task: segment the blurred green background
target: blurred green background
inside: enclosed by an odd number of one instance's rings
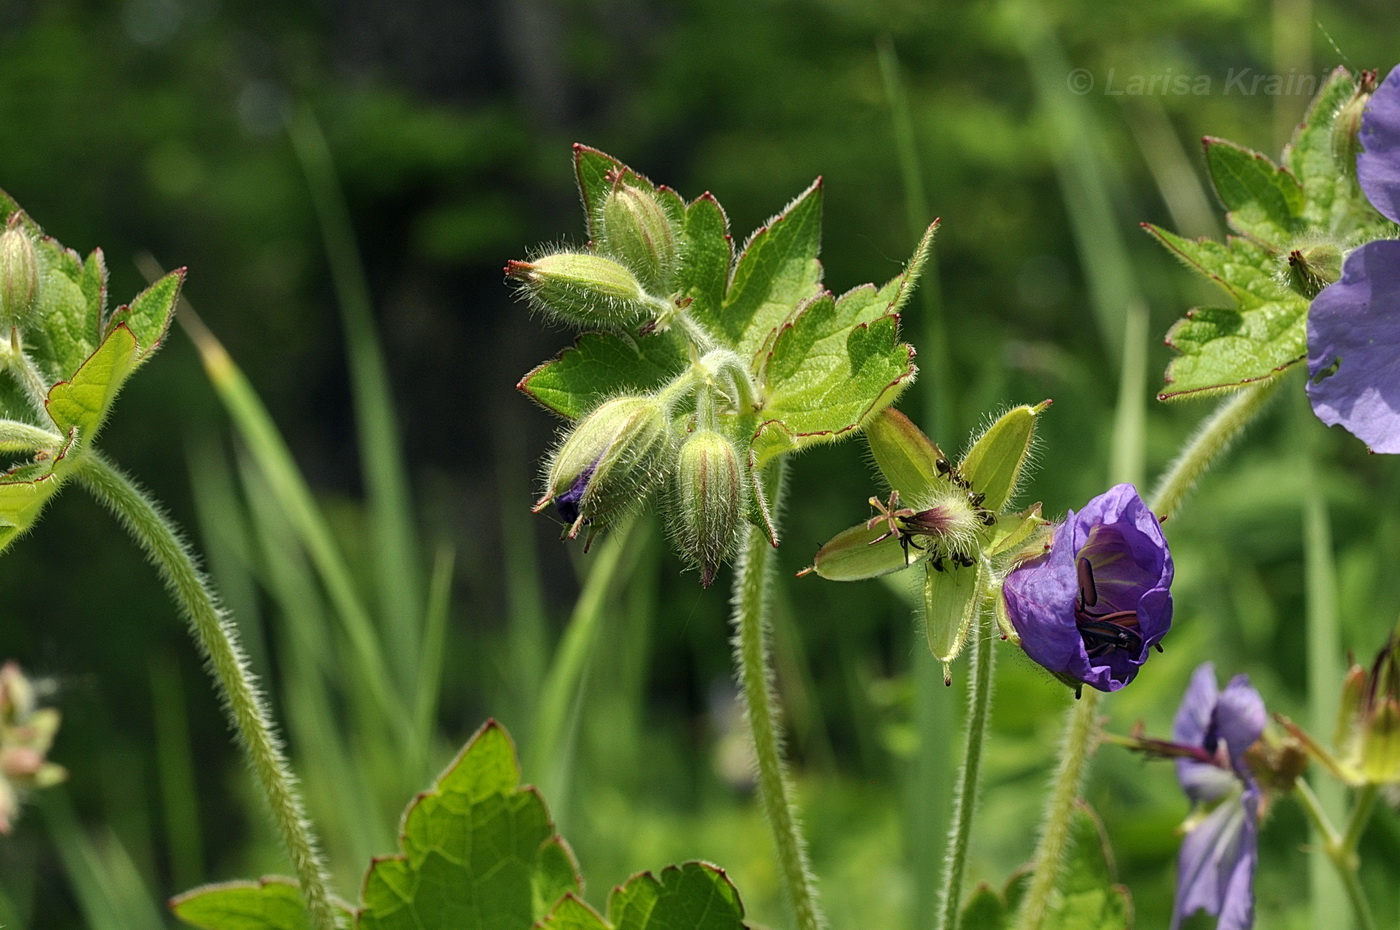
[[[1275,155],[1309,102],[1307,82],[1337,66],[1390,68],[1400,50],[1391,0],[981,3],[577,0],[322,0],[7,0],[0,7],[0,184],[65,245],[106,251],[115,303],[143,287],[136,256],[190,269],[185,294],[261,394],[317,500],[387,655],[403,635],[432,642],[423,620],[436,553],[445,615],[440,681],[408,658],[386,674],[405,695],[429,681],[431,752],[406,772],[392,734],[411,725],[373,703],[320,569],[271,495],[181,330],[129,386],[103,443],[153,490],[203,549],[286,728],[343,893],[353,898],[369,854],[393,852],[395,816],[487,716],[507,724],[581,860],[594,904],[633,871],[703,857],[729,868],[757,923],[783,925],[765,828],[749,795],[733,712],[725,584],[703,592],[645,520],[619,551],[625,575],[601,593],[597,633],[553,759],[538,760],[541,694],[584,577],[601,554],[563,545],[550,518],[526,513],[556,422],[512,388],[522,374],[572,339],[513,299],[500,268],[537,245],[584,239],[568,144],[585,141],[690,197],[714,191],[740,240],[820,174],[826,181],[825,280],[834,292],[895,275],[924,223],[941,216],[936,266],[904,322],[924,371],[900,404],[952,451],[997,408],[1050,397],[1036,468],[1021,496],[1058,515],[1106,486],[1127,306],[1148,307],[1148,398],[1169,356],[1160,335],[1188,306],[1219,299],[1136,229],[1145,220],[1194,236],[1224,232],[1203,174],[1198,137],[1218,135]],[[0,563],[0,653],[48,680],[65,722],[53,754],[72,774],[0,841],[0,924],[35,927],[168,925],[160,901],[196,883],[286,871],[190,641],[153,573],[101,509],[73,490]],[[1343,647],[1369,657],[1400,611],[1400,472],[1344,435],[1328,435],[1293,389],[1168,526],[1177,561],[1177,629],[1137,685],[1106,703],[1113,729],[1165,732],[1191,668],[1210,657],[1224,677],[1247,670],[1272,707],[1307,720],[1300,496],[1320,486],[1333,523]],[[958,753],[960,688],[934,687],[903,586],[784,579],[775,609],[777,665],[816,871],[835,927],[925,927],[947,800],[942,792]],[[1069,691],[1005,648],[970,880],[1000,883],[1027,855]],[[1144,928],[1167,922],[1182,800],[1169,767],[1103,749],[1086,794],[1102,814]],[[780,566],[790,575],[834,532],[864,517],[875,486],[855,443],[818,449],[795,461]],[[1263,831],[1260,926],[1307,927],[1303,817],[1283,801]],[[418,537],[405,597],[376,581],[386,541],[368,506],[367,446],[401,453],[412,501],[399,512]],[[349,388],[363,345],[347,338],[340,313],[356,300],[357,252],[398,427],[365,437]],[[1366,836],[1366,881],[1387,921],[1396,914],[1400,829],[1387,808]],[[1145,477],[1157,475],[1209,405],[1147,406]],[[288,125],[323,134],[349,219],[315,210],[316,163],[293,145]],[[1284,94],[1248,93],[1245,72],[1296,78]]]

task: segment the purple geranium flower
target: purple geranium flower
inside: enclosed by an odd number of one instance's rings
[[[1055,532],[1049,551],[1009,572],[1002,589],[1006,613],[1028,656],[1076,688],[1082,683],[1103,691],[1116,691],[1132,681],[1152,646],[1157,646],[1170,627],[1172,612],[1170,588],[1175,568],[1157,517],[1150,512],[1131,484],[1120,484],[1090,501],[1079,513],[1071,511]]]
[[[1196,669],[1173,725],[1174,744],[1158,744],[1155,749],[1175,755],[1178,778],[1186,794],[1203,812],[1194,818],[1180,850],[1178,883],[1171,928],[1175,930],[1186,916],[1201,910],[1218,917],[1217,930],[1245,930],[1252,926],[1254,913],[1252,884],[1257,858],[1260,788],[1244,760],[1245,751],[1262,737],[1266,716],[1263,700],[1244,675],[1235,676],[1221,692],[1217,687],[1213,664],[1208,662]]]
[[[1400,453],[1400,239],[1379,239],[1357,247],[1345,259],[1341,279],[1322,290],[1313,301],[1307,317],[1308,373],[1307,391],[1315,414],[1328,426],[1339,424],[1368,445],[1373,452]],[[1388,219],[1400,223],[1400,68],[1394,69],[1375,91],[1364,113],[1360,133],[1361,152],[1356,159],[1359,184],[1373,206]]]

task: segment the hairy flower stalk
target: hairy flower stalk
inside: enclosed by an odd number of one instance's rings
[[[149,496],[95,450],[86,450],[77,477],[123,524],[145,551],[185,614],[199,649],[205,654],[238,738],[244,747],[296,873],[315,930],[334,930],[339,925],[330,893],[328,875],[282,747],[228,617],[219,609],[214,595],[183,539]]]
[[[735,577],[733,598],[734,648],[751,733],[756,754],[761,801],[774,838],[782,881],[794,913],[798,930],[821,930],[827,923],[820,908],[815,885],[782,757],[780,725],[770,669],[769,588],[772,575],[772,547],[764,531],[751,524],[745,526]],[[776,514],[785,481],[785,469],[781,460],[766,470],[770,501]]]

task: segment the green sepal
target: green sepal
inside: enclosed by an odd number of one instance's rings
[[[587,904],[574,895],[566,895],[547,918],[538,925],[539,930],[745,930],[743,907],[737,892],[723,870],[701,861],[663,868],[659,878],[648,871],[632,876],[624,885],[614,889],[608,901],[609,920],[605,920]]]
[[[1036,417],[1051,404],[1046,400],[1034,406],[1024,405],[1014,408],[1001,416],[978,438],[958,467],[958,471],[974,492],[983,495],[982,507],[994,514],[1002,510],[1014,494],[1032,445]]]
[[[883,520],[872,527],[864,523],[853,526],[839,533],[818,550],[811,570],[824,579],[835,581],[860,581],[896,572],[929,557],[930,551],[901,543],[897,534],[891,534],[887,523]]]
[[[584,333],[577,338],[574,345],[526,374],[517,385],[518,389],[543,406],[569,419],[576,419],[599,406],[605,400],[618,394],[647,392],[674,378],[684,367],[685,357],[680,341],[671,333],[655,334],[642,338],[610,333]]]
[[[565,893],[580,890],[581,881],[573,855],[555,831],[542,798],[534,788],[519,787],[520,771],[511,741],[499,724],[487,722],[429,790],[414,801],[405,814],[401,831],[401,854],[376,860],[366,875],[357,927],[376,930],[404,927],[459,928],[498,926],[528,927],[545,916]]]
[[[184,923],[202,930],[310,930],[311,924],[298,886],[292,879],[281,877],[265,877],[256,881],[239,881],[209,885],[187,892],[172,899],[169,906],[174,916]],[[348,918],[350,909],[340,906]]]
[[[942,665],[946,685],[951,683],[951,664],[961,653],[980,610],[987,572],[985,560],[979,558],[971,567],[945,561],[941,572],[930,563],[926,566],[923,590],[927,641],[932,654]]]
[[[903,413],[888,406],[865,422],[863,432],[878,468],[891,490],[898,492],[901,500],[910,505],[925,500],[947,482],[946,476],[939,471],[938,462],[951,464],[940,448]]]
[[[1189,266],[1219,283],[1236,302],[1236,308],[1210,307],[1194,309],[1170,328],[1166,342],[1180,353],[1168,365],[1165,385],[1158,399],[1167,400],[1194,393],[1231,390],[1274,377],[1306,357],[1306,325],[1307,299],[1281,284],[1274,273],[1273,258],[1254,244],[1235,238],[1224,244],[1208,240],[1189,240],[1147,224],[1144,228]]]
[[[1038,502],[1020,513],[1001,516],[991,531],[991,536],[984,549],[984,554],[991,558],[1010,552],[1026,544],[1038,529],[1053,525],[1041,516],[1042,503]]]
[[[821,218],[821,183],[819,179],[751,236],[739,257],[722,304],[713,316],[696,318],[704,325],[708,326],[744,358],[755,358],[770,334],[797,308],[818,295],[821,267],[817,257],[820,246]]]
[[[1206,137],[1203,141],[1208,169],[1219,199],[1227,210],[1227,219],[1233,229],[1275,249],[1281,248],[1303,229],[1306,196],[1303,188],[1288,170],[1275,165],[1267,156],[1218,138]]]

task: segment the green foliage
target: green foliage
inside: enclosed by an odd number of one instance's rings
[[[1160,399],[1232,390],[1279,375],[1306,357],[1306,313],[1313,293],[1290,287],[1289,267],[1307,248],[1322,245],[1335,249],[1380,235],[1385,222],[1367,203],[1351,170],[1339,163],[1334,143],[1334,125],[1343,104],[1356,90],[1356,81],[1340,67],[1329,75],[1286,149],[1281,166],[1262,154],[1221,139],[1205,139],[1206,165],[1230,227],[1244,238],[1230,238],[1224,243],[1185,239],[1147,223],[1143,227],[1189,267],[1221,286],[1234,301],[1234,307],[1198,307],[1171,327],[1166,342],[1180,354],[1169,363]]]
[[[1054,895],[1041,930],[1128,930],[1133,924],[1132,902],[1127,889],[1118,884],[1111,849],[1098,816],[1082,802],[1076,808],[1070,826],[1071,831],[1069,853],[1059,872]],[[959,922],[959,930],[1012,930],[1030,872],[1022,872],[1013,878],[1002,895],[986,885],[980,886],[968,899]]]
[[[199,888],[175,898],[170,903],[172,913],[184,923],[205,930],[310,930],[310,924],[300,892],[295,883],[288,879],[268,877],[255,882],[231,882]]]
[[[743,907],[734,888],[723,871],[706,863],[693,862],[665,868],[659,878],[647,872],[635,875],[609,895],[608,921],[572,894],[566,896],[539,926],[541,930],[743,930]]]
[[[427,791],[411,802],[402,820],[399,854],[375,859],[365,876],[361,904],[354,912],[356,928],[435,930],[537,927],[568,930],[743,930],[743,906],[723,870],[700,862],[668,867],[657,877],[648,872],[636,875],[609,896],[608,923],[578,897],[583,887],[572,851],[557,832],[537,788],[520,786],[521,774],[513,744],[503,727],[491,720],[482,727]],[[197,889],[172,900],[172,910],[180,920],[203,930],[303,930],[310,925],[296,885],[285,879],[267,878],[257,882],[237,882]]]

